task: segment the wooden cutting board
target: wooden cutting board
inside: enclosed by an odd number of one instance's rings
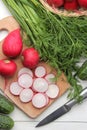
[[[36,118],[38,116],[45,110],[55,101],[62,95],[64,94],[66,90],[70,87],[69,83],[68,83],[66,78],[64,74],[62,72],[62,75],[58,78],[57,83],[57,87],[58,85],[60,92],[59,90],[59,94],[57,98],[55,99],[51,99],[49,103],[46,107],[39,109],[38,109],[34,107],[33,106],[31,102],[29,103],[22,103],[19,98],[18,96],[15,96],[10,93],[9,88],[10,84],[14,81],[17,81],[17,74],[21,67],[22,68],[23,66],[21,60],[21,56],[17,57],[19,58],[14,59],[17,64],[17,70],[15,74],[14,76],[13,74],[13,76],[9,78],[5,78],[0,75],[0,88],[9,99],[17,106],[25,113],[32,118]],[[0,30],[7,30],[8,32],[9,33],[14,30],[21,27],[19,25],[16,21],[12,16],[10,16],[5,18],[1,20],[0,21]],[[37,65],[42,65],[46,67],[47,71],[47,73],[51,73],[50,72],[56,73],[56,70],[55,70],[46,63],[42,62]],[[3,54],[2,49],[3,39],[0,43],[0,59],[8,58]]]

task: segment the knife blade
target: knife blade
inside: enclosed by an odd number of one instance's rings
[[[39,127],[47,124],[55,120],[65,114],[70,111],[73,106],[78,103],[75,99],[71,99],[71,100],[64,104],[64,105],[57,109],[46,117],[37,124],[36,127]],[[85,89],[84,88],[80,94],[81,97],[82,95],[82,100],[86,99],[87,97],[87,86]]]

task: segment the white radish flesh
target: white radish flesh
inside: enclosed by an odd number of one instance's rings
[[[35,76],[38,77],[44,77],[46,74],[46,69],[42,66],[38,66],[35,70]]]
[[[18,96],[22,90],[23,88],[20,87],[18,83],[19,82],[15,82],[11,83],[10,87],[10,91],[13,95],[17,95]]]
[[[21,102],[22,102],[26,103],[31,101],[33,96],[33,92],[30,88],[28,89],[23,89],[20,94],[20,98]]]
[[[55,83],[55,75],[53,74],[47,74],[45,77],[46,81],[47,79],[48,84],[52,84]]]
[[[49,87],[47,91],[46,92],[46,93],[49,98],[53,98],[52,99],[57,97],[59,93],[59,89],[57,85],[56,84],[53,84],[49,85]]]
[[[20,86],[24,88],[28,88],[32,86],[33,80],[33,78],[28,74],[23,74],[18,77],[18,82]]]
[[[42,107],[46,106],[47,102],[46,96],[45,95],[41,93],[38,93],[34,95],[32,99],[32,103],[34,107],[39,108],[44,108]]]
[[[32,77],[33,77],[33,73],[32,70],[29,69],[25,67],[24,67],[20,69],[18,73],[18,77],[22,74],[27,73]]]
[[[37,92],[43,92],[47,91],[48,87],[48,85],[47,81],[43,78],[36,78],[34,81],[33,86],[33,90],[35,90]]]
[[[46,102],[47,100],[46,104],[47,106],[50,100],[50,98],[45,94],[44,94],[46,98]]]

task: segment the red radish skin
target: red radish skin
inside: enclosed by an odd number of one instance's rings
[[[87,0],[78,0],[78,2],[81,8],[82,7],[87,9]]]
[[[35,108],[42,108],[47,105],[47,101],[46,96],[42,93],[38,93],[34,95],[32,99],[32,103]]]
[[[42,66],[38,66],[37,68],[36,66],[35,72],[35,76],[40,78],[45,76],[46,74],[46,69]]]
[[[48,85],[47,81],[43,78],[36,78],[33,83],[33,90],[35,90],[37,92],[43,92],[47,91],[48,87]]]
[[[28,74],[27,73],[20,75],[18,78],[18,83],[21,87],[26,88],[30,88],[31,87],[33,83],[33,78]]]
[[[32,70],[28,69],[30,68],[24,67],[20,69],[18,73],[18,77],[22,74],[26,73],[30,75],[32,77],[33,77],[33,73]]]
[[[56,84],[52,84],[50,85],[49,86],[49,87],[47,91],[46,92],[47,96],[52,99],[56,98],[57,97],[59,93],[59,89],[57,85]]]
[[[64,1],[65,0],[46,0],[46,1],[50,6],[59,7],[63,5]]]
[[[22,59],[23,62],[23,64],[26,68],[27,67],[31,69],[34,69],[37,65],[39,61],[40,58],[39,55],[38,51],[34,48],[28,48],[24,50],[23,49],[22,56],[23,61]]]
[[[3,43],[2,48],[4,54],[9,57],[14,58],[20,55],[21,51],[22,51],[22,47],[23,43],[22,42],[22,38],[20,34],[20,29],[17,29],[8,34]]]
[[[47,79],[48,84],[52,84],[55,83],[55,75],[51,73],[49,75],[48,73],[45,77],[46,81]]]
[[[15,95],[16,96],[20,95],[20,94],[23,89],[23,88],[20,87],[18,83],[19,82],[13,82],[12,84],[11,82],[10,89],[11,94]]]
[[[21,102],[27,103],[31,101],[33,97],[34,94],[32,90],[30,88],[28,89],[23,89],[21,92],[19,97],[20,97]]]
[[[0,60],[0,74],[6,77],[11,76],[13,76],[15,73],[17,69],[17,67],[16,63],[12,60],[9,60],[4,59]]]
[[[72,0],[74,1],[66,1],[64,4],[64,9],[69,10],[77,10],[78,9],[78,5],[77,0]]]

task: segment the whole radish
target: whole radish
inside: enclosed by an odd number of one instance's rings
[[[65,0],[47,0],[47,3],[52,6],[57,7],[59,7],[63,5],[64,1]]]
[[[78,0],[78,2],[81,8],[82,7],[87,9],[87,0]]]
[[[78,5],[77,0],[73,0],[71,1],[65,1],[64,5],[64,9],[69,10],[77,10],[78,9]]]
[[[36,67],[39,61],[39,57],[40,59],[38,51],[34,48],[28,48],[24,50],[23,49],[22,55],[23,59],[22,57],[23,61],[23,64],[24,66],[29,68],[32,69]]]
[[[1,61],[0,59],[0,74],[6,77],[11,76],[13,76],[16,71],[17,67],[16,63],[14,61],[10,60],[6,60],[2,59]]]
[[[20,29],[17,29],[13,31],[8,34],[4,41],[2,46],[2,50],[5,55],[9,57],[15,58],[15,57],[19,56],[22,50],[22,38],[20,34]]]

